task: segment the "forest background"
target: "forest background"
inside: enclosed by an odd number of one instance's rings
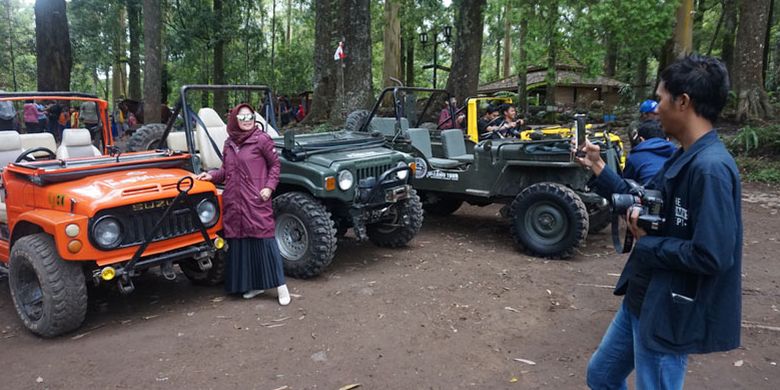
[[[780,90],[780,10],[776,0],[660,0],[639,2],[615,0],[195,0],[0,0],[4,22],[0,27],[0,89],[11,91],[41,90],[68,90],[93,93],[112,102],[124,97],[145,101],[147,123],[159,116],[159,102],[174,101],[182,84],[266,84],[279,95],[293,96],[312,90],[312,105],[307,122],[341,124],[347,111],[370,106],[380,89],[398,80],[409,86],[433,87],[432,58],[450,71],[438,70],[438,87],[444,87],[460,100],[475,94],[479,84],[518,75],[518,91],[524,90],[525,71],[532,66],[547,67],[547,96],[554,96],[555,64],[581,64],[588,75],[604,75],[628,84],[621,91],[621,109],[632,113],[639,101],[653,96],[658,70],[687,52],[714,55],[724,59],[732,78],[732,93],[726,116],[736,129],[729,141],[750,179],[780,182],[780,168],[775,161],[780,152],[780,127],[773,120]],[[334,62],[334,53],[341,40],[346,58]],[[218,97],[212,102],[218,112],[225,112]],[[525,94],[517,94],[523,108]]]

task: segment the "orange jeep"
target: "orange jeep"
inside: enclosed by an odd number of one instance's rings
[[[221,281],[224,269],[223,240],[216,234],[221,230],[220,197],[213,183],[193,180],[191,155],[163,150],[121,154],[114,145],[107,114],[107,102],[90,95],[65,92],[48,93],[0,93],[0,101],[13,101],[17,104],[29,99],[69,103],[94,102],[98,108],[100,122],[95,129],[66,129],[58,148],[50,133],[20,134],[15,131],[0,131],[0,167],[2,174],[0,197],[0,265],[6,265],[12,298],[21,320],[30,331],[44,337],[53,337],[78,328],[83,322],[87,309],[87,283],[116,285],[122,293],[131,293],[134,288],[132,277],[145,269],[158,266],[165,278],[175,278],[173,264],[178,263],[184,274],[196,283],[213,284]]]

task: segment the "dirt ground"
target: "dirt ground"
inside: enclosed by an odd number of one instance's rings
[[[3,368],[0,389],[156,388],[336,389],[349,384],[361,384],[361,389],[448,389],[455,388],[584,389],[586,364],[621,300],[610,292],[626,257],[613,252],[607,231],[589,237],[586,248],[571,261],[552,261],[528,257],[517,251],[510,238],[508,224],[498,216],[499,207],[466,207],[448,217],[426,217],[422,232],[407,249],[388,250],[353,241],[341,242],[337,256],[327,273],[313,280],[288,280],[294,297],[291,305],[281,308],[270,293],[249,301],[224,295],[220,288],[194,287],[182,276],[171,282],[150,274],[138,280],[135,294],[125,297],[109,291],[99,291],[90,297],[90,308],[85,325],[75,333],[52,340],[39,339],[26,331],[16,317],[5,280],[0,280],[0,364]],[[776,257],[780,249],[780,188],[748,184],[744,190],[743,347],[730,352],[691,356],[686,384],[689,389],[771,389],[780,384],[780,298],[780,268]]]

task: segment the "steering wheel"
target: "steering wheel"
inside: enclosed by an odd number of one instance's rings
[[[25,151],[16,158],[15,163],[18,163],[24,161],[30,162],[36,159],[31,155],[38,152],[46,152],[48,159],[56,159],[56,153],[45,147],[37,147]]]

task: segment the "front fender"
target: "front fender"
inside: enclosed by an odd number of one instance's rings
[[[42,230],[53,237],[57,248],[58,254],[64,259],[76,259],[67,249],[68,242],[72,240],[80,240],[83,246],[88,246],[88,217],[61,211],[45,209],[36,209],[21,213],[11,228],[12,245],[19,238],[25,235],[23,227],[32,225],[37,226]],[[73,223],[79,227],[79,234],[72,238],[67,236],[65,232],[65,227]]]

